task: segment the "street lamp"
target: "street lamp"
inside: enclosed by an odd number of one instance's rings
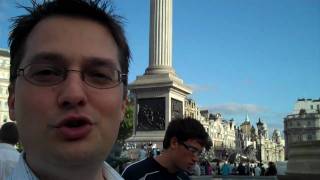
[[[261,164],[262,162],[262,142],[261,138],[262,140],[261,135],[261,131],[262,130],[258,129],[259,143],[260,144],[259,147],[259,160]]]

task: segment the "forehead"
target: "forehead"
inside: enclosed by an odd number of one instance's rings
[[[196,139],[189,139],[185,142],[188,143],[190,145],[191,145],[197,148],[198,150],[199,148],[199,150],[204,148],[205,147],[201,145],[200,140]]]
[[[33,28],[26,41],[25,50],[25,54],[22,60],[22,65],[33,63],[33,61],[39,61],[39,54],[55,54],[55,57],[64,57],[61,59],[70,64],[78,64],[91,59],[98,59],[107,61],[119,68],[118,48],[113,37],[107,28],[99,23],[88,19],[78,17],[56,16],[52,16],[42,20]]]

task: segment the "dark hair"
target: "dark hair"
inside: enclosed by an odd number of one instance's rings
[[[19,137],[17,127],[15,123],[13,122],[8,122],[4,124],[3,124],[0,131],[0,138],[1,142],[2,142],[14,145],[18,143]]]
[[[34,27],[42,20],[49,17],[57,15],[85,18],[98,22],[110,31],[118,47],[119,53],[119,61],[122,73],[128,74],[130,57],[130,50],[122,26],[122,17],[114,14],[111,5],[108,1],[98,0],[57,0],[45,1],[41,4],[38,4],[35,0],[31,0],[32,7],[28,7],[20,5],[19,6],[27,11],[29,14],[18,16],[12,19],[11,33],[9,38],[10,54],[11,61],[10,64],[10,82],[9,91],[13,89],[14,82],[17,77],[17,70],[20,65],[25,52],[26,39]],[[124,92],[126,96],[127,86],[128,81],[127,79],[122,82],[125,84]]]
[[[202,124],[197,120],[189,117],[185,118],[179,118],[171,121],[168,126],[165,135],[163,142],[163,148],[167,150],[170,146],[170,142],[173,137],[177,138],[178,142],[182,142],[186,141],[190,139],[197,139],[200,144],[201,145],[207,148],[210,148],[210,139]]]

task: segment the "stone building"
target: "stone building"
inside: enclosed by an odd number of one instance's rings
[[[212,114],[207,110],[199,110],[194,100],[188,98],[185,102],[185,110],[184,115],[192,117],[199,120],[205,128],[212,140],[213,144],[212,150],[216,159],[226,159],[232,154],[236,153],[241,154],[247,156],[251,160],[260,160],[265,163],[272,161],[284,161],[284,141],[279,130],[275,130],[272,135],[272,138],[269,138],[269,134],[267,124],[265,123],[259,118],[256,128],[251,123],[248,114],[244,121],[237,127],[233,119],[229,120],[225,120],[220,113]]]
[[[0,126],[5,122],[6,122],[10,121],[8,112],[8,108],[7,103],[8,93],[9,77],[10,60],[10,56],[8,51],[4,49],[0,49]]]
[[[186,98],[185,103],[185,107],[184,116],[187,117],[192,117],[192,118],[200,120],[202,118],[199,107],[197,107],[196,102],[190,98]]]
[[[244,122],[236,129],[236,152],[244,155],[250,160],[257,160],[266,163],[270,161],[276,162],[277,161],[283,161],[285,157],[284,156],[284,141],[281,135],[279,130],[274,130],[273,135],[272,133],[272,138],[269,138],[269,134],[267,124],[263,122],[260,118],[256,124],[256,128],[251,123],[249,118],[247,114]]]
[[[255,147],[254,141],[252,135],[252,131],[255,131],[254,127],[251,124],[250,120],[248,115],[247,115],[244,121],[237,129],[237,134],[236,132],[237,140],[237,148],[238,152],[243,152],[244,149],[250,146],[254,146]]]
[[[302,142],[319,141],[320,139],[320,103],[320,99],[313,100],[311,99],[298,99],[294,106],[294,110],[292,114],[288,115],[284,120],[284,127],[286,147],[287,147],[286,151],[286,155],[288,155],[288,148],[290,148],[290,145],[295,144]]]
[[[298,99],[294,106],[294,109],[293,114],[299,114],[301,110],[306,111],[306,113],[316,113],[320,111],[320,98],[318,99],[312,100],[314,99],[307,99],[301,98],[303,99]]]
[[[287,173],[293,175],[298,173],[301,174],[320,174],[320,158],[319,160],[320,152],[320,102],[320,98],[315,100],[309,99],[298,99],[294,106],[294,110],[292,114],[287,115],[284,119],[284,128],[286,148],[286,155],[288,158],[288,169]]]
[[[203,124],[212,140],[213,144],[212,150],[214,153],[216,158],[219,159],[223,159],[227,157],[231,152],[235,151],[236,146],[235,141],[236,141],[235,130],[235,124],[234,120],[225,120],[220,113],[212,114],[207,110],[202,110],[201,113],[201,117],[202,115],[200,122]]]

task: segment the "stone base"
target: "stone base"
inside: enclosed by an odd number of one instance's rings
[[[301,142],[298,144],[291,144],[290,147],[287,168],[286,174],[290,175],[297,176],[301,174],[310,175],[314,175],[320,177],[320,141],[312,141],[308,142]],[[304,175],[300,176],[303,177]]]
[[[163,145],[164,132],[160,132],[156,133],[153,131],[149,132],[144,132],[140,133],[138,132],[134,135],[126,140],[126,142],[130,143],[134,143],[138,145],[145,144],[149,144],[151,142],[152,144],[156,144],[158,149],[159,148],[162,149]]]
[[[278,175],[277,178],[279,180],[319,180],[320,178],[320,174],[316,175],[318,174],[292,174],[290,175]]]

